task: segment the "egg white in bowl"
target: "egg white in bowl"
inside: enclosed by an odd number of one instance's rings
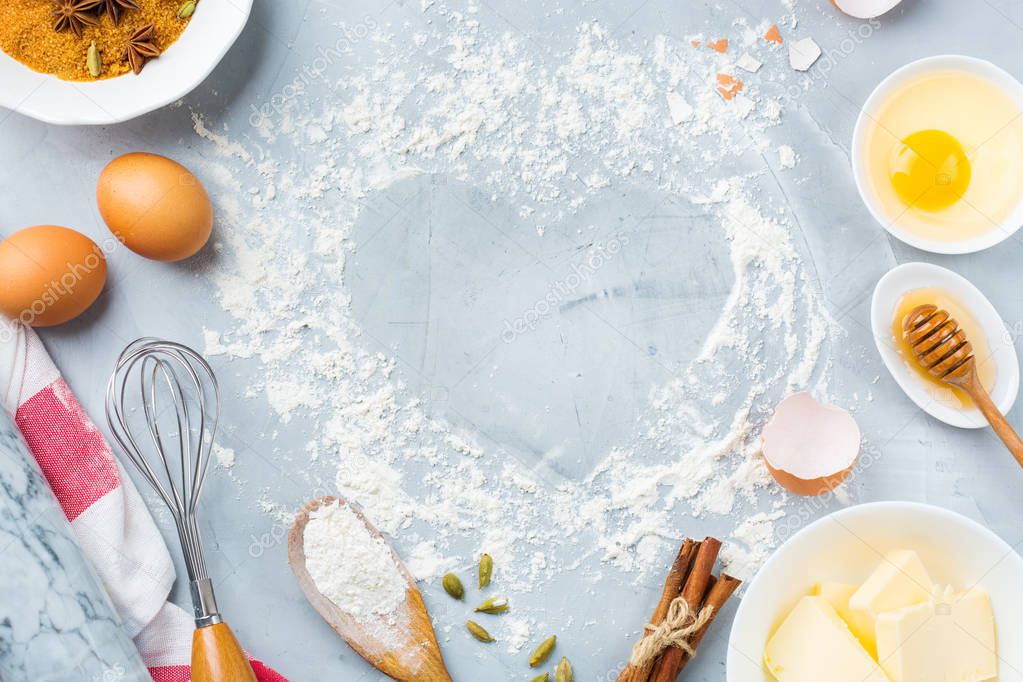
[[[919,60],[900,69],[883,81],[868,99],[857,122],[853,140],[853,169],[860,195],[873,215],[892,235],[916,247],[937,253],[968,253],[987,248],[1007,238],[1023,224],[1023,86],[1014,77],[989,62],[964,56],[947,55]]]

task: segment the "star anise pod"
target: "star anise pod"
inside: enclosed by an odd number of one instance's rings
[[[84,27],[99,27],[99,22],[93,11],[99,6],[101,0],[53,0],[54,6],[53,12],[54,20],[53,30],[60,32],[71,30],[77,37],[82,38]]]
[[[122,12],[129,9],[136,10],[140,9],[139,4],[134,0],[100,0],[100,14],[105,13],[109,15],[115,24],[119,24]]]
[[[137,30],[129,39],[125,58],[136,75],[140,74],[148,60],[159,56],[161,52],[155,41],[155,26],[151,23]]]

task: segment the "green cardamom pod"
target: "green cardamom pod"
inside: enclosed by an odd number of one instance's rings
[[[475,612],[480,612],[494,615],[503,613],[509,610],[509,600],[505,597],[496,596],[487,600],[475,608]]]
[[[493,642],[496,640],[481,626],[471,620],[467,622],[467,628],[474,638],[485,643]]]
[[[530,681],[532,682],[549,682],[550,678],[550,673],[544,673],[537,676]]]
[[[486,587],[490,584],[493,572],[493,560],[491,556],[485,553],[482,556],[479,562],[478,572],[479,580],[479,588],[482,589]]]
[[[556,668],[555,678],[555,682],[574,682],[574,675],[572,667],[570,663],[566,657],[563,657]]]
[[[529,661],[530,667],[537,667],[543,664],[549,657],[556,647],[557,636],[552,636],[543,642],[532,654]]]
[[[87,52],[87,67],[89,72],[92,77],[97,78],[102,74],[102,62],[100,53],[96,45],[95,41],[92,41]]]
[[[452,573],[447,573],[442,580],[442,585],[445,591],[453,598],[459,600],[463,599],[464,595],[464,588],[459,578]]]
[[[186,19],[192,17],[197,5],[197,0],[188,0],[180,6],[176,16],[180,19]]]

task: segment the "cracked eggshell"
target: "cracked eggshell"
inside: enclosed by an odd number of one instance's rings
[[[791,68],[797,71],[804,72],[809,70],[817,61],[822,56],[822,51],[820,47],[813,38],[808,37],[797,41],[789,43],[789,60]]]
[[[832,0],[832,3],[843,13],[851,17],[859,19],[873,19],[886,13],[902,2],[902,0]]]
[[[786,398],[779,404],[762,433],[761,451],[768,469],[777,482],[792,493],[804,496],[817,496],[833,490],[845,480],[854,466],[859,453],[861,436],[859,428],[852,416],[842,408],[820,404],[808,392],[800,392]]]

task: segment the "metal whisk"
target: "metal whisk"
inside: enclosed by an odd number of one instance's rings
[[[218,610],[212,582],[209,578],[197,518],[197,510],[210,460],[220,413],[221,395],[219,385],[211,367],[199,353],[181,344],[152,338],[143,338],[132,343],[120,355],[107,387],[106,416],[114,438],[121,450],[158,494],[169,509],[174,519],[188,574],[196,626],[192,654],[192,679],[198,682],[226,680],[235,681],[256,680],[246,656]]]

